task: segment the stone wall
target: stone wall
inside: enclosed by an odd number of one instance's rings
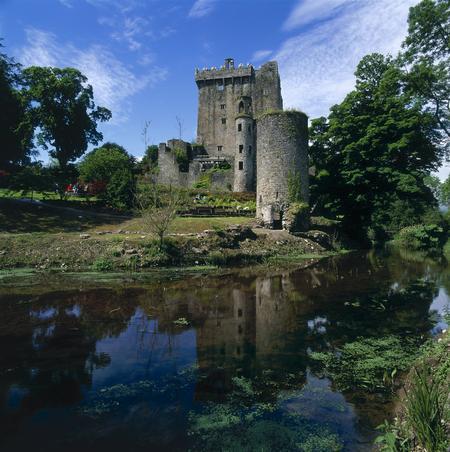
[[[239,101],[244,97],[249,98],[252,106],[250,113],[256,115],[270,109],[282,109],[281,88],[277,62],[268,62],[256,70],[250,65],[236,68],[228,66],[219,69],[213,68],[196,72],[196,82],[199,90],[198,107],[197,142],[204,145],[208,153],[212,156],[220,155],[231,158],[235,154],[236,134],[234,123],[236,115],[240,113],[239,108]]]
[[[301,181],[302,201],[308,202],[309,198],[308,165],[308,139],[307,116],[300,112],[286,112],[281,111],[264,114],[256,121],[257,127],[257,207],[256,216],[268,227],[281,227],[283,218],[290,201],[289,196],[288,181],[290,177],[299,176]]]

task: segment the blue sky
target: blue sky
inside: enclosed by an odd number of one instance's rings
[[[119,143],[136,156],[142,155],[144,148],[141,132],[145,121],[150,121],[149,136],[150,142],[158,143],[179,135],[176,117],[181,119],[183,140],[195,140],[197,91],[194,81],[194,69],[221,65],[225,57],[233,57],[237,63],[251,63],[257,66],[273,58],[279,62],[285,107],[300,108],[311,117],[326,115],[330,106],[339,101],[352,89],[354,81],[353,72],[360,58],[369,52],[396,53],[406,33],[408,9],[418,0],[0,0],[0,34],[4,39],[7,53],[25,65],[75,66],[86,75],[93,86],[96,102],[113,110],[113,120],[101,126],[105,140]]]

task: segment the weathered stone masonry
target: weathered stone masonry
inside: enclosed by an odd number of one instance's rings
[[[233,59],[228,58],[222,67],[196,70],[195,79],[199,91],[197,137],[198,146],[194,147],[179,140],[173,140],[159,145],[159,182],[189,188],[207,171],[226,162],[231,170],[212,175],[212,188],[225,190],[230,189],[236,192],[257,190],[257,218],[268,227],[282,227],[284,213],[289,205],[288,192],[288,176],[293,173],[301,178],[302,201],[307,202],[309,197],[308,180],[308,157],[307,116],[299,112],[284,112],[277,62],[269,62],[256,69],[251,65],[235,67]],[[189,161],[188,167],[181,171],[175,155],[175,148],[186,150]]]

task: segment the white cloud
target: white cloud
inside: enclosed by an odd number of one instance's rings
[[[71,0],[59,0],[60,3],[64,6],[68,8],[72,8],[73,6],[73,5]]]
[[[326,115],[332,105],[343,100],[345,96],[354,86],[354,72],[358,63],[363,56],[371,52],[395,53],[399,50],[401,43],[406,34],[408,10],[418,0],[358,0],[358,3],[351,3],[351,8],[340,9],[338,14],[312,28],[285,41],[274,58],[279,62],[282,84],[282,90],[285,106],[303,109],[311,117]],[[325,17],[322,8],[316,8],[309,0],[299,4],[298,8],[310,7],[304,11],[304,20],[311,24]],[[344,5],[342,0],[330,0],[333,5]],[[314,0],[324,6],[325,0]]]
[[[340,7],[354,3],[354,0],[300,0],[297,6],[294,8],[289,16],[283,24],[283,29],[290,30],[300,26],[305,25],[313,21],[326,19],[336,14]]]
[[[257,50],[259,51],[255,51],[252,56],[251,59],[253,62],[257,62],[265,59],[269,57],[273,52],[272,50]]]
[[[191,8],[188,14],[188,17],[195,18],[201,18],[208,15],[213,11],[215,6],[216,0],[196,0],[192,7]]]
[[[96,104],[109,108],[113,113],[113,118],[111,122],[115,124],[126,121],[130,106],[129,98],[143,89],[165,79],[167,74],[165,69],[156,66],[146,69],[146,76],[137,76],[119,60],[106,48],[95,44],[84,50],[80,50],[72,45],[58,42],[54,34],[35,29],[26,30],[28,45],[21,50],[21,61],[24,65],[55,66],[62,67],[69,66],[77,68],[88,77],[88,82],[93,86]]]
[[[142,47],[142,43],[140,42],[139,37],[142,36],[149,24],[148,20],[138,16],[136,17],[125,17],[123,20],[123,27],[114,32],[111,36],[117,41],[126,43],[130,51],[134,51],[139,49]]]

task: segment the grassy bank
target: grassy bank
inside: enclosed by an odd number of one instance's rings
[[[397,415],[392,423],[386,422],[380,429],[384,432],[376,441],[379,451],[410,451],[444,452],[449,450],[450,444],[450,334],[446,330],[439,339],[430,341],[421,347],[418,354],[405,381],[404,386],[400,393]]]
[[[253,219],[246,217],[177,217],[169,228],[167,238],[162,248],[143,222],[141,218],[94,212],[91,208],[69,208],[65,205],[43,205],[6,199],[0,201],[0,269],[16,269],[23,268],[44,270],[113,272],[118,271],[136,271],[149,268],[203,266],[225,267],[259,263],[274,265],[287,264],[314,257],[333,254],[315,241],[308,238],[295,237],[283,231],[251,230]]]

